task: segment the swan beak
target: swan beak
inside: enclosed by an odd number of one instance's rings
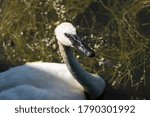
[[[85,55],[89,57],[94,57],[95,56],[95,52],[91,49],[84,43],[83,42],[78,35],[74,35],[65,33],[65,37],[66,35],[67,39],[68,37],[71,42],[73,46],[74,47],[78,50]]]

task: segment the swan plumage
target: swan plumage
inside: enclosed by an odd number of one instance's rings
[[[81,86],[78,82],[74,80],[72,76],[68,70],[65,64],[52,63],[42,62],[35,62],[12,68],[9,70],[5,72],[0,74],[0,91],[1,91],[0,95],[0,99],[85,99],[83,92],[83,88]]]
[[[33,62],[23,65],[12,68],[4,72],[0,72],[0,99],[86,99],[86,97],[84,91],[85,91],[90,94],[91,98],[95,98],[100,95],[103,91],[105,87],[105,82],[102,78],[98,76],[94,76],[82,69],[78,62],[72,56],[71,48],[76,46],[81,51],[88,56],[93,56],[92,51],[88,48],[84,48],[84,44],[77,40],[73,37],[70,38],[74,40],[69,40],[67,36],[64,34],[71,34],[71,36],[76,35],[76,29],[71,23],[65,22],[56,27],[55,32],[63,58],[66,64],[60,63],[37,62]],[[80,46],[80,43],[82,47],[78,47]]]

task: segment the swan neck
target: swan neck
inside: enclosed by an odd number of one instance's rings
[[[60,51],[64,61],[67,66],[68,69],[74,78],[81,84],[84,89],[89,95],[91,98],[95,98],[99,96],[103,91],[104,87],[103,84],[104,84],[102,79],[96,78],[92,75],[83,69],[80,65],[76,59],[73,54],[72,48],[68,46],[65,46],[58,42],[59,44]]]

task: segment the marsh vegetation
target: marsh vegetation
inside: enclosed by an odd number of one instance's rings
[[[103,77],[114,90],[119,90],[122,92],[126,92],[130,99],[150,99],[150,93],[149,89],[150,79],[150,13],[150,0],[81,0],[12,0],[0,0],[0,71],[4,71],[8,68],[23,64],[27,62],[39,61],[58,62],[63,62],[59,54],[58,46],[55,38],[54,31],[53,31],[56,26],[63,21],[69,21],[73,23],[78,28],[78,32],[85,41],[94,49],[96,53],[96,57],[92,59],[87,58],[82,56],[80,53],[76,52],[76,56],[84,67],[84,68],[90,72],[95,73]]]

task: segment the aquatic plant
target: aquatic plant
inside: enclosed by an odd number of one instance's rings
[[[113,84],[111,85],[116,87],[121,85],[125,86],[129,84],[137,89],[141,84],[146,86],[146,76],[148,80],[149,68],[150,61],[149,58],[149,46],[150,28],[149,23],[150,19],[142,22],[139,21],[147,18],[150,14],[150,1],[142,0],[144,1],[138,0],[134,0],[130,1],[130,0],[125,1],[121,0],[117,0],[113,1],[109,0],[97,0],[90,5],[88,9],[87,9],[81,14],[76,18],[75,22],[80,25],[83,29],[81,33],[88,35],[85,39],[93,39],[90,41],[94,41],[93,46],[97,52],[97,56],[94,62],[93,60],[89,68],[91,71],[94,70],[99,74],[105,76],[103,77]],[[144,11],[145,17],[140,16]],[[95,64],[99,62],[99,65]],[[140,28],[143,26],[143,29]],[[86,62],[85,65],[86,67]]]
[[[0,59],[0,65],[8,64],[6,68],[33,61],[45,61],[62,62],[60,57],[58,53],[59,53],[56,41],[53,30],[56,25],[63,21],[70,21],[74,23],[78,28],[78,32],[82,38],[87,40],[87,41],[91,42],[91,47],[95,48],[96,54],[96,58],[90,59],[83,57],[77,52],[77,56],[79,60],[88,71],[95,72],[102,76],[114,86],[114,87],[130,85],[136,89],[141,85],[146,85],[146,82],[148,79],[150,67],[150,45],[149,47],[150,41],[150,24],[149,20],[144,19],[145,16],[147,19],[150,14],[150,0],[82,0],[83,1],[75,0],[41,0],[0,0]]]

